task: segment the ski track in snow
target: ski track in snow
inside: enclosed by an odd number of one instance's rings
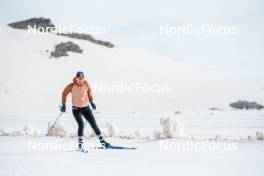
[[[26,143],[25,139],[18,137],[1,137],[0,142],[9,152],[13,152],[13,155],[2,155],[3,152],[1,148],[1,167],[0,165],[1,170],[10,171],[10,175],[12,175],[10,168],[16,167],[16,175],[54,175],[61,174],[65,175],[80,174],[84,172],[89,172],[90,174],[103,175],[107,174],[114,175],[155,175],[177,173],[177,174],[192,175],[208,175],[212,174],[217,175],[246,175],[250,169],[252,175],[259,175],[263,174],[262,161],[264,158],[262,154],[264,151],[263,146],[263,142],[253,143],[239,143],[237,151],[176,151],[163,151],[159,149],[159,141],[147,142],[141,142],[130,140],[129,145],[136,145],[139,149],[132,151],[102,150],[90,150],[87,154],[76,152],[59,152],[27,153],[25,149],[18,149],[16,145],[23,145]],[[126,140],[110,138],[111,143],[128,143]],[[48,138],[41,138],[41,141],[51,140]],[[18,150],[17,155],[13,150]],[[7,148],[8,144],[13,146]],[[24,154],[18,153],[24,151]],[[254,165],[249,163],[254,162]],[[172,142],[174,139],[170,139]]]
[[[98,123],[101,128],[105,128],[111,126],[111,122],[115,124],[120,130],[129,133],[133,132],[139,129],[142,135],[153,135],[152,132],[156,129],[162,129],[160,122],[160,117],[176,117],[184,127],[184,135],[195,138],[155,139],[125,139],[113,137],[105,138],[114,145],[139,148],[135,150],[108,150],[88,149],[89,153],[81,153],[71,149],[64,151],[43,150],[37,151],[28,150],[28,142],[48,143],[53,142],[69,142],[76,141],[76,138],[45,137],[19,136],[0,136],[0,142],[1,146],[0,151],[0,175],[17,175],[21,176],[36,175],[44,176],[51,175],[63,175],[67,176],[86,173],[97,175],[112,175],[116,176],[127,175],[152,175],[150,176],[177,174],[182,175],[209,176],[229,176],[238,175],[242,176],[247,175],[262,176],[264,170],[262,166],[262,162],[264,158],[264,140],[255,140],[255,135],[256,131],[263,131],[264,127],[263,111],[224,111],[214,112],[212,116],[210,111],[205,111],[198,114],[197,116],[196,112],[183,112],[179,115],[161,115],[152,116],[142,115],[112,116],[96,115]],[[160,147],[162,143],[166,142],[177,144],[191,141],[199,143],[206,142],[210,142],[214,144],[230,144],[235,143],[237,146],[237,150],[204,150],[200,151],[193,149],[186,151],[173,149],[169,150]],[[2,114],[0,121],[0,128],[15,130],[23,129],[29,116],[25,115],[8,118]],[[49,115],[42,115],[40,119],[35,121],[29,117],[31,123],[26,125],[29,129],[36,130],[43,134],[47,131],[47,122],[51,120]],[[76,125],[70,114],[64,117],[61,121],[68,130],[76,131]],[[84,139],[85,144],[96,143],[100,142],[95,137]],[[248,135],[252,136],[254,140],[247,140]],[[86,132],[90,130],[90,126],[86,126]],[[219,139],[215,139],[216,135],[221,135]],[[17,123],[15,119],[20,119]],[[228,141],[223,139],[228,137]]]

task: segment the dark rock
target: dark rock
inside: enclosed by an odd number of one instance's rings
[[[65,43],[63,43],[63,42],[59,44],[55,45],[55,51],[52,51],[50,54],[51,56],[56,58],[64,56],[68,56],[67,52],[69,51],[71,52],[82,53],[83,51],[78,45],[73,43],[74,42],[69,41]]]
[[[55,28],[55,26],[50,19],[46,18],[42,18],[43,17],[39,18],[31,18],[27,20],[16,22],[8,24],[11,27],[18,29],[26,29],[24,30],[28,29],[28,26],[31,26],[33,28],[35,27],[36,29],[40,28],[40,27],[44,29],[44,31],[46,31],[51,32],[53,27],[54,30]]]
[[[248,109],[246,110],[251,109],[255,109],[259,110],[264,108],[264,106],[259,104],[255,102],[251,102],[239,100],[240,101],[235,102],[230,104],[231,107],[237,109]]]
[[[92,42],[92,43],[104,46],[111,48],[115,47],[114,46],[111,42],[107,41],[98,40],[94,38],[90,35],[88,34],[70,33],[58,33],[58,30],[57,32],[56,27],[49,18],[45,18],[41,17],[39,18],[31,18],[27,20],[16,22],[8,24],[10,27],[18,29],[22,29],[26,30],[30,27],[37,30],[41,32],[52,32],[57,34],[58,35],[65,36],[71,38],[85,40]]]
[[[113,44],[107,41],[98,40],[92,37],[91,35],[87,34],[71,33],[59,33],[58,35],[64,36],[76,39],[80,39],[89,41],[95,44],[101,45],[111,48],[115,47],[114,46]]]
[[[175,111],[174,113],[175,115],[180,114],[182,113],[179,111]]]
[[[214,107],[210,108],[209,109],[209,110],[214,111],[221,111],[225,110],[220,108]]]

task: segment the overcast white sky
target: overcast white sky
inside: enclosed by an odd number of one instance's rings
[[[128,45],[152,51],[161,55],[167,56],[178,61],[197,65],[203,68],[251,78],[264,78],[264,53],[263,49],[264,13],[263,9],[264,5],[263,1],[259,0],[187,0],[183,1],[175,0],[135,0],[131,1],[119,0],[97,0],[95,1],[85,0],[0,0],[0,21],[7,23],[22,20],[33,17],[44,17],[51,18],[56,24],[85,26],[98,25],[106,26],[108,36],[106,37]],[[166,25],[180,26],[188,24],[198,25],[207,24],[217,26],[237,26],[239,31],[238,35],[211,35],[197,36],[171,35],[163,36],[159,34],[159,28],[161,24]]]

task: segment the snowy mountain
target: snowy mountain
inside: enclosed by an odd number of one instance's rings
[[[263,111],[230,110],[229,104],[240,99],[254,101],[264,105],[263,80],[242,80],[232,76],[210,71],[176,62],[172,59],[163,57],[143,50],[124,46],[120,43],[112,41],[116,47],[110,48],[87,41],[54,34],[38,35],[28,34],[26,30],[13,29],[5,24],[0,26],[0,122],[0,175],[75,175],[91,174],[98,175],[172,175],[176,173],[182,175],[233,175],[245,175],[249,171],[254,175],[262,175],[264,127]],[[87,154],[76,151],[77,143],[77,125],[71,112],[71,102],[68,96],[67,112],[60,116],[53,128],[49,128],[58,116],[62,90],[68,85],[79,70],[84,71],[86,77],[92,86],[97,110],[94,115],[105,139],[112,144],[119,146],[137,147],[137,150],[104,150],[92,147],[100,144],[88,124],[84,130],[84,143],[88,150]],[[66,57],[50,57],[55,46],[62,43],[77,48],[78,53],[68,52]],[[52,131],[51,136],[46,136],[47,127]],[[134,90],[137,85],[141,89]]]
[[[98,106],[98,110],[102,112],[165,112],[183,109],[207,109],[211,107],[215,107],[226,108],[230,102],[240,99],[246,99],[263,103],[264,99],[263,89],[260,88],[259,82],[255,81],[238,80],[229,76],[225,76],[218,73],[209,72],[195,68],[190,65],[185,65],[157,55],[137,49],[123,46],[117,43],[115,48],[109,48],[91,43],[87,41],[69,38],[52,34],[41,35],[28,34],[26,30],[22,30],[14,29],[6,25],[1,25],[0,30],[1,42],[0,47],[1,51],[0,86],[0,93],[1,113],[8,112],[41,113],[41,111],[49,112],[53,112],[57,111],[60,104],[61,94],[64,87],[71,82],[75,74],[79,70],[83,70],[88,80],[93,87],[95,100]],[[83,54],[73,53],[69,52],[67,57],[61,57],[57,59],[49,58],[50,53],[57,43],[71,41],[79,45],[83,50]],[[149,87],[155,85],[159,87],[165,87],[165,92],[145,92],[141,90],[137,92],[132,91],[130,92],[126,89],[113,89],[109,91],[109,87],[114,86],[133,86],[137,84]],[[70,107],[70,98],[68,97],[68,104]]]

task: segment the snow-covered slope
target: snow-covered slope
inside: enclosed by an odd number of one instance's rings
[[[0,175],[72,175],[77,173],[81,175],[88,172],[92,175],[172,175],[176,173],[182,175],[246,175],[250,171],[251,175],[263,175],[263,140],[257,140],[257,130],[263,137],[263,111],[210,111],[209,107],[227,108],[228,104],[239,99],[253,100],[263,104],[263,81],[256,81],[238,80],[229,76],[225,76],[178,63],[166,58],[137,49],[126,47],[111,40],[117,46],[112,49],[90,43],[86,41],[76,40],[54,35],[28,35],[26,31],[13,29],[6,26],[0,26],[0,127]],[[171,92],[163,93],[156,93],[94,92],[95,101],[100,112],[95,114],[97,123],[109,142],[115,145],[137,147],[134,151],[114,150],[103,150],[89,149],[88,155],[74,151],[76,147],[75,139],[77,126],[70,112],[70,97],[68,97],[68,111],[59,120],[55,128],[65,129],[69,134],[66,138],[46,137],[47,123],[54,121],[57,114],[63,88],[70,83],[77,70],[83,70],[91,84],[115,85],[124,84],[133,85],[137,83],[148,85],[154,84],[171,86]],[[77,44],[84,50],[84,54],[70,53],[68,57],[56,59],[49,59],[49,53],[45,50],[53,50],[53,45],[70,40]],[[178,133],[180,128],[184,126],[182,138],[162,139],[156,139],[161,129],[160,122],[163,127],[163,132],[174,131]],[[85,129],[85,144],[99,144],[97,139],[86,135],[92,133],[88,125]],[[53,151],[49,148],[40,146],[53,146],[57,146],[73,144],[71,149]],[[30,147],[34,143],[41,148],[36,151]],[[177,119],[165,118],[160,121],[160,117],[178,117]],[[214,148],[214,146],[230,146],[226,148]],[[119,135],[114,135],[114,131],[119,128]],[[140,112],[152,112],[153,114],[140,114]],[[182,112],[172,114],[176,110]],[[196,144],[201,147],[192,147]],[[166,143],[170,146],[167,150]],[[209,143],[213,148],[208,148]]]
[[[93,86],[102,84],[107,86],[124,84],[129,85],[134,85],[138,82],[148,86],[153,84],[163,86],[167,86],[171,87],[171,91],[163,93],[125,92],[106,92],[94,91],[94,97],[99,111],[108,113],[115,112],[165,112],[183,109],[207,109],[210,107],[227,107],[230,102],[240,99],[254,100],[263,103],[264,99],[263,89],[254,81],[250,82],[234,79],[217,73],[202,71],[191,66],[181,64],[166,58],[134,48],[125,47],[112,41],[117,46],[112,49],[90,43],[90,42],[58,36],[52,34],[42,35],[35,35],[29,34],[24,30],[19,30],[13,29],[5,25],[0,25],[0,36],[1,40],[0,47],[0,97],[1,113],[32,113],[53,112],[57,111],[60,104],[61,92],[66,85],[71,82],[73,77],[78,70],[83,70],[88,80]],[[84,50],[83,54],[69,53],[69,57],[62,57],[58,59],[49,59],[49,53],[45,50],[53,50],[54,45],[65,41],[72,41],[77,44]],[[70,98],[68,97],[69,106],[70,104]]]

